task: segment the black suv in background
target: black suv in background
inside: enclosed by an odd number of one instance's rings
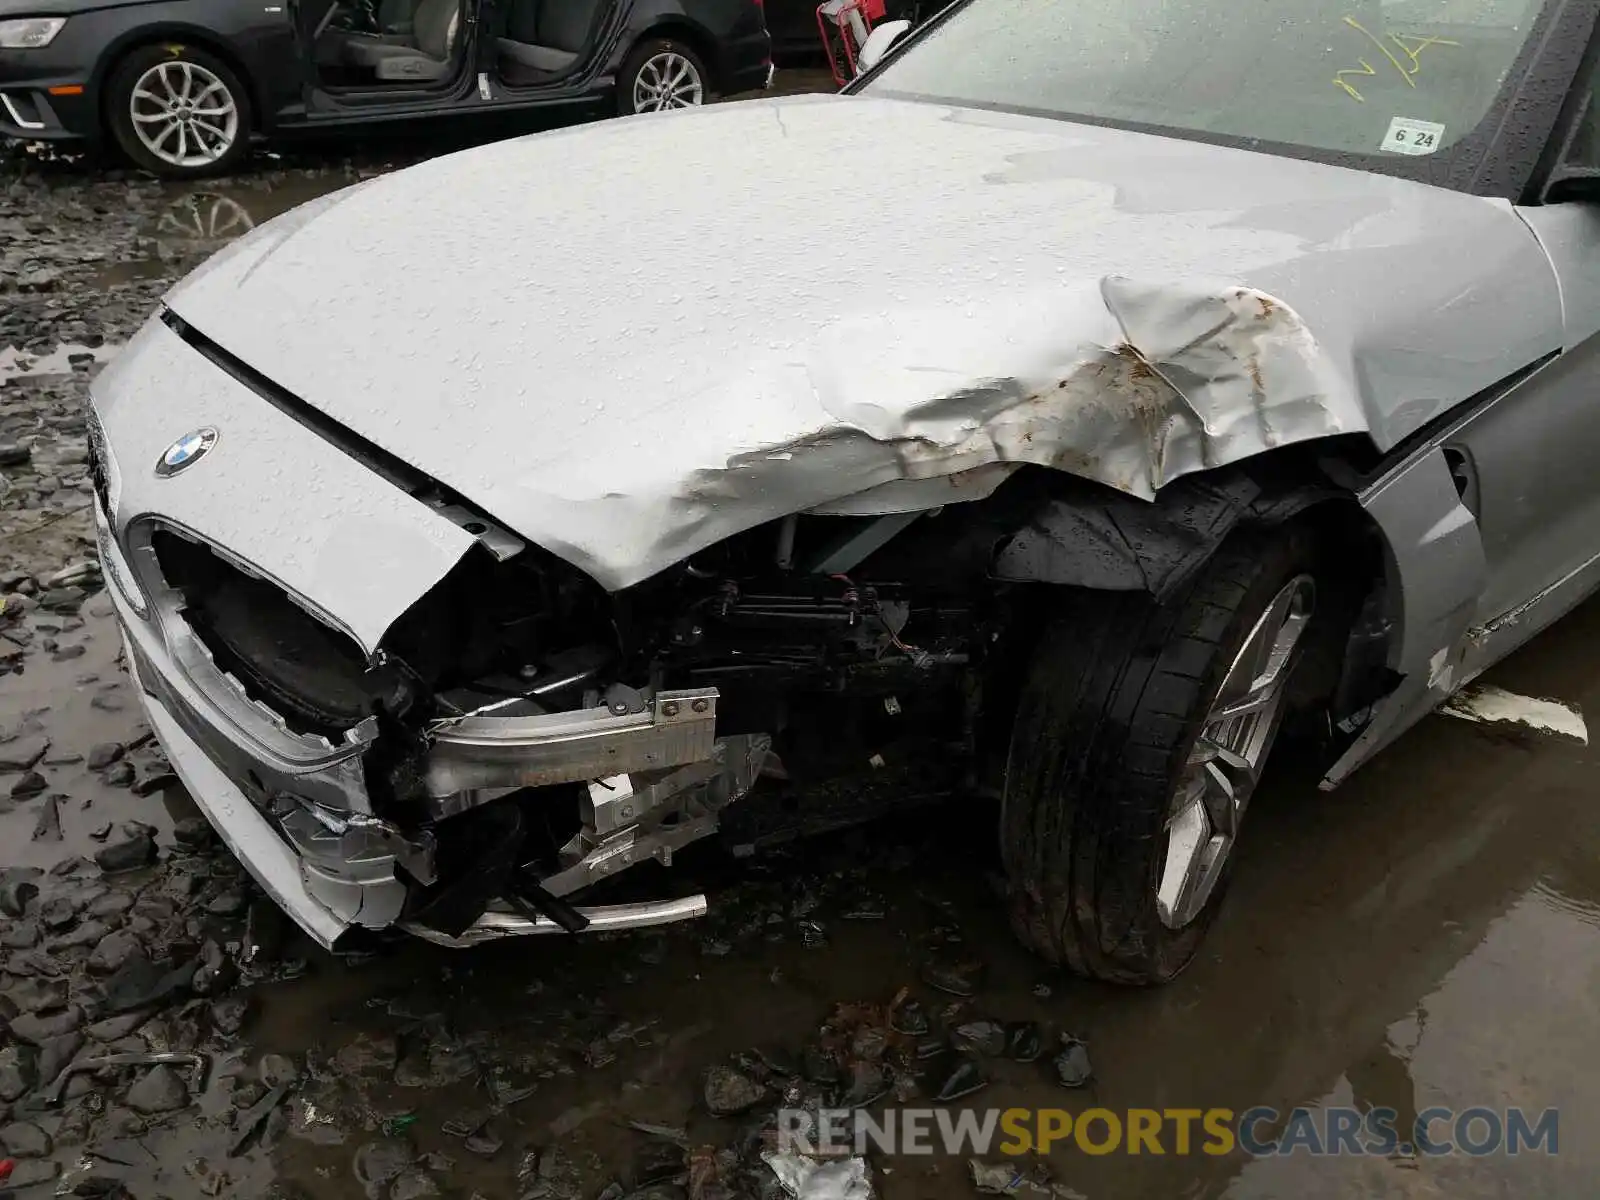
[[[172,178],[225,173],[247,152],[251,138],[305,130],[356,130],[364,125],[445,115],[484,115],[558,104],[605,104],[621,115],[698,105],[717,93],[763,87],[772,79],[771,45],[760,0],[134,0],[0,0],[0,137],[114,144],[140,166]]]

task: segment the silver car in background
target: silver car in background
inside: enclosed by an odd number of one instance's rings
[[[697,915],[705,899],[667,895],[654,867],[776,795],[804,815],[961,791],[1000,800],[970,808],[977,837],[998,821],[1016,931],[1041,954],[1086,974],[1135,984],[1168,980],[1190,962],[1221,900],[1252,790],[1281,728],[1325,756],[1328,787],[1593,590],[1599,576],[1600,170],[1590,105],[1597,0],[1286,0],[1265,10],[1218,0],[969,0],[923,26],[841,95],[764,100],[538,135],[444,157],[308,204],[252,232],[183,282],[93,389],[99,534],[131,662],[154,728],[195,799],[257,878],[319,942],[394,925],[451,946],[518,934],[634,927]],[[656,890],[652,899],[613,895],[617,874]]]

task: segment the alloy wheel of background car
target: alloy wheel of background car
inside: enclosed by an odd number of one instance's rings
[[[635,111],[643,112],[698,106],[703,102],[704,84],[695,66],[684,55],[667,50],[652,57],[644,63],[633,85],[633,100]]]
[[[137,136],[154,157],[179,168],[208,167],[226,154],[238,136],[238,110],[225,84],[207,69],[188,62],[177,61],[159,64],[147,70],[136,83],[130,97],[130,116]]]
[[[1012,733],[1002,804],[1001,833],[1014,930],[1031,949],[1081,974],[1127,984],[1165,983],[1190,963],[1223,899],[1236,854],[1241,817],[1287,711],[1291,681],[1311,646],[1328,638],[1339,619],[1317,606],[1318,536],[1309,524],[1235,534],[1173,597],[1162,604],[1145,594],[1076,590],[1064,592],[1029,660]]]
[[[246,150],[250,127],[249,99],[237,77],[221,62],[203,50],[178,44],[144,47],[127,57],[113,75],[107,103],[113,132],[120,147],[138,164],[167,177],[192,178],[219,173],[237,161]]]
[[[708,100],[707,74],[699,58],[688,46],[670,39],[659,39],[643,44],[631,55],[619,76],[618,107],[622,115],[698,107]]]

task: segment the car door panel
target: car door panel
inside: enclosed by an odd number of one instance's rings
[[[1459,491],[1477,521],[1487,567],[1485,584],[1475,609],[1474,625],[1484,627],[1582,570],[1600,548],[1600,487],[1595,486],[1589,450],[1600,441],[1600,217],[1589,205],[1564,204],[1518,210],[1546,253],[1561,296],[1563,352],[1463,422],[1443,443]]]
[[[1477,523],[1488,571],[1458,671],[1458,683],[1470,679],[1560,617],[1600,586],[1600,495],[1589,456],[1600,441],[1600,206],[1574,202],[1518,209],[1549,258],[1562,298],[1563,352],[1449,434],[1442,442],[1459,493]]]
[[[1568,350],[1462,426],[1444,445],[1459,456],[1458,487],[1466,487],[1482,541],[1489,572],[1474,616],[1480,626],[1523,604],[1583,565],[1600,547],[1600,488],[1596,488],[1589,448],[1600,443],[1600,339],[1592,338]]]

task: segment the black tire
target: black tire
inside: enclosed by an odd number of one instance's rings
[[[104,116],[113,139],[120,151],[134,164],[166,179],[195,179],[227,174],[247,156],[254,117],[249,91],[234,70],[214,54],[200,47],[175,41],[137,47],[118,63],[108,79]],[[135,133],[131,106],[134,88],[149,69],[173,61],[186,62],[211,74],[225,88],[237,114],[237,131],[231,144],[221,156],[205,164],[185,165],[168,162],[150,150]]]
[[[1001,824],[1012,924],[1019,938],[1039,955],[1085,976],[1136,986],[1171,980],[1191,962],[1223,898],[1237,845],[1207,903],[1187,925],[1173,930],[1160,920],[1155,887],[1165,856],[1165,826],[1176,785],[1229,667],[1249,633],[1282,588],[1299,574],[1317,575],[1314,539],[1304,526],[1231,537],[1175,598],[1162,605],[1143,595],[1082,591],[1064,592],[1065,610],[1052,617],[1021,691],[1007,764]],[[1317,637],[1318,612],[1302,641]]]
[[[631,115],[641,110],[635,107],[635,88],[646,65],[661,55],[676,54],[688,63],[699,83],[702,105],[711,99],[711,78],[701,57],[692,47],[680,40],[668,37],[652,37],[641,41],[629,55],[617,77],[616,98],[618,115]]]

